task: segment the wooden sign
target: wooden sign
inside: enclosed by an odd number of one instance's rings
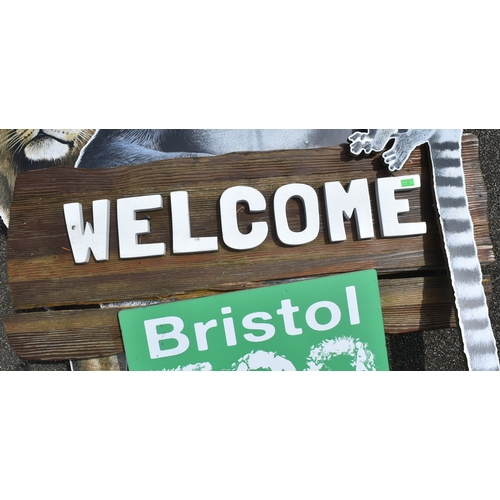
[[[399,215],[399,223],[426,223],[426,233],[413,236],[382,237],[375,189],[376,181],[390,176],[380,156],[353,158],[345,146],[321,149],[259,153],[235,153],[217,157],[175,159],[144,165],[103,170],[90,170],[59,167],[20,174],[17,180],[8,238],[9,278],[15,314],[4,315],[4,323],[12,346],[22,358],[47,360],[92,358],[123,352],[116,308],[101,308],[102,304],[153,300],[170,301],[263,286],[284,281],[369,269],[378,271],[386,333],[396,333],[454,326],[453,301],[433,205],[429,160],[425,146],[414,151],[405,167],[404,178],[417,175],[422,187],[396,194],[396,198],[407,199],[410,210]],[[367,179],[373,224],[373,238],[360,238],[354,217],[345,222],[345,241],[332,241],[325,190],[326,183],[339,182],[346,189],[359,179]],[[109,200],[109,243],[107,259],[98,260],[92,255],[87,263],[76,263],[71,239],[66,224],[64,205],[81,203],[84,222],[94,223],[92,205],[95,200]],[[275,204],[276,192],[287,185],[309,186],[318,201],[318,230],[315,238],[295,244],[283,238]],[[478,142],[474,136],[464,135],[462,153],[467,189],[480,261],[486,264],[494,260],[487,219],[486,194],[478,158]],[[245,204],[237,204],[237,225],[241,235],[250,234],[255,223],[266,222],[267,233],[258,246],[237,250],[225,239],[220,200],[224,192],[237,186],[247,186],[262,195],[266,205],[255,212]],[[121,199],[154,196],[162,203],[151,210],[136,210],[135,217],[140,226],[135,244],[142,248],[161,245],[164,251],[151,256],[134,258],[121,252],[117,211]],[[212,247],[207,251],[185,253],[177,251],[173,228],[177,215],[172,212],[172,193],[187,192],[190,239],[211,240]],[[309,211],[303,199],[292,192],[286,204],[285,221],[290,233],[301,234],[310,226],[307,218]]]

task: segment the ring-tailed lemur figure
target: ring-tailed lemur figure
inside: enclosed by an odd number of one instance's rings
[[[452,285],[454,290],[458,320],[464,343],[464,349],[470,370],[500,370],[497,348],[488,313],[488,309],[482,283],[482,273],[477,251],[465,187],[461,150],[462,130],[444,129],[411,129],[403,131],[399,129],[371,129],[367,133],[357,132],[349,136],[351,153],[356,154],[363,152],[382,151],[390,140],[394,138],[394,144],[389,150],[383,153],[383,157],[390,171],[400,170],[415,147],[428,141],[432,163],[435,196]]]

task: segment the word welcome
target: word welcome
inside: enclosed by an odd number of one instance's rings
[[[318,237],[320,226],[320,215],[318,195],[313,187],[302,183],[291,183],[279,187],[274,194],[273,200],[274,216],[278,240],[285,245],[296,246],[310,243]],[[347,190],[338,182],[328,182],[323,185],[329,242],[337,242],[346,240],[344,221],[354,217],[359,239],[374,238],[374,232],[367,178],[351,181]],[[82,204],[78,203],[64,203],[64,214],[67,231],[75,263],[88,263],[92,252],[96,261],[107,261],[109,257],[110,203],[107,198],[92,202],[93,224],[84,224]],[[234,186],[225,190],[220,197],[220,219],[223,243],[232,250],[249,250],[257,247],[265,241],[269,231],[267,221],[253,221],[249,233],[242,233],[238,225],[238,204],[246,204],[251,215],[267,211],[267,203],[261,192],[251,186]],[[139,236],[150,233],[150,221],[135,218],[138,212],[153,211],[163,209],[163,197],[158,194],[121,198],[116,201],[119,257],[125,259],[161,256],[166,255],[166,243],[139,243]],[[420,175],[380,178],[376,180],[376,197],[382,237],[399,237],[426,233],[426,222],[400,223],[397,214],[410,211],[408,199],[395,199],[395,192],[420,188]],[[169,194],[172,217],[172,253],[177,254],[215,252],[219,249],[218,236],[193,237],[191,231],[189,197],[187,191],[174,191]],[[305,222],[302,231],[290,230],[287,214],[287,203],[292,199],[297,199],[302,204]]]

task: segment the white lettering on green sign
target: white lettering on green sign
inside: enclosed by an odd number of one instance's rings
[[[356,273],[313,279],[185,301],[179,301],[142,308],[120,311],[119,315],[127,357],[131,369],[204,370],[291,369],[303,370],[322,369],[332,360],[336,363],[346,358],[340,369],[387,369],[387,358],[376,271],[362,271]]]
[[[144,320],[144,324],[151,358],[174,356],[185,352],[190,346],[189,338],[183,333],[184,323],[180,317],[169,316],[163,318]],[[336,303],[329,301],[319,301],[310,305],[305,313],[305,319],[308,327],[316,331],[326,331],[331,330],[339,324],[341,317],[341,310]],[[253,319],[258,318],[269,321],[274,318],[268,311],[252,312],[244,316],[241,322],[242,328],[251,330],[256,326],[266,332],[264,336],[257,336],[251,331],[245,331],[243,338],[250,342],[264,342],[274,336],[276,329],[272,324],[262,323],[254,324]],[[291,304],[291,299],[283,299],[281,303],[281,308],[274,313],[283,317],[283,325],[286,335],[301,335],[304,331],[295,327],[293,315],[300,312],[300,308]],[[206,323],[194,323],[195,338],[198,351],[208,351],[208,330],[215,330],[215,334],[219,334],[221,330],[216,330],[220,323],[217,319],[211,319]],[[346,295],[349,305],[348,313],[351,324],[359,324],[359,314],[355,287],[346,287]],[[227,347],[237,345],[235,326],[233,317],[224,317],[221,323]],[[176,340],[176,345],[167,349],[161,349],[160,342],[169,339]],[[327,322],[320,322],[317,318],[320,308],[328,311]],[[171,326],[171,331],[167,333],[158,333],[158,326]],[[232,312],[231,307],[223,307],[220,312],[226,315]]]

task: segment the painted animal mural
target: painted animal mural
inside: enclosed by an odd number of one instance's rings
[[[391,172],[400,170],[415,147],[428,142],[433,168],[434,190],[451,280],[455,295],[459,324],[464,343],[464,350],[471,370],[499,370],[499,359],[482,284],[482,277],[465,188],[461,152],[462,130],[439,129],[371,129],[366,132],[355,132],[351,130],[204,130],[138,129],[97,130],[89,129],[14,129],[0,131],[0,215],[7,226],[9,219],[9,210],[16,176],[19,171],[61,164],[72,164],[79,168],[109,168],[181,157],[215,155],[239,151],[262,151],[282,149],[300,149],[333,146],[350,141],[350,151],[355,155],[384,150],[393,139],[395,143],[382,155]]]
[[[94,133],[95,129],[0,129],[0,216],[7,228],[9,224],[10,208],[16,178],[19,172],[50,167],[58,165],[74,165],[82,149]]]

